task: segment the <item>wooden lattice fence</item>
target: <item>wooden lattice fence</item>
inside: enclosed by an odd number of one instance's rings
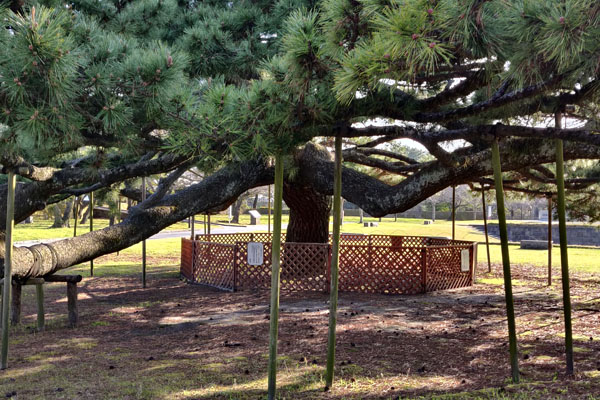
[[[340,248],[339,290],[352,292],[398,294],[413,294],[469,286],[473,283],[473,270],[476,254],[476,243],[441,238],[406,236],[344,234],[342,238]],[[236,233],[227,234],[197,235],[196,240],[182,239],[181,275],[189,281],[228,290],[269,289],[271,282],[272,233]],[[329,291],[330,282],[331,245],[326,243],[283,243],[281,253],[281,291]],[[262,243],[263,259],[261,265],[250,265],[248,259],[248,242]]]

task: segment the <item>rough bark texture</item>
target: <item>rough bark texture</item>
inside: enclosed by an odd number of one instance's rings
[[[299,186],[291,184],[284,184],[283,199],[290,209],[290,215],[285,242],[327,243],[329,230],[329,218],[331,210],[331,200],[330,196],[323,195],[317,192],[309,186]]]

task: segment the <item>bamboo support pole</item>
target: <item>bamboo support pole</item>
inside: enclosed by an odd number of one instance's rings
[[[456,217],[455,213],[456,207],[455,208],[456,194],[456,187],[454,186],[452,186],[452,240],[455,240],[455,221]]]
[[[552,228],[552,199],[549,195],[548,199],[548,227],[547,231],[548,231],[547,235],[548,243],[548,286],[552,286],[552,251],[553,247]]]
[[[282,210],[283,174],[283,160],[281,154],[277,154],[275,161],[274,203],[273,239],[272,240],[272,265],[271,288],[270,315],[270,329],[269,352],[268,377],[268,400],[274,400],[276,392],[277,358],[278,322],[279,315],[280,273],[281,228]]]
[[[79,205],[80,201],[79,197],[76,197],[74,201],[75,202],[74,219],[74,232],[73,236],[76,237],[77,235],[77,230],[79,211]]]
[[[11,302],[12,280],[12,261],[13,241],[14,219],[14,208],[15,198],[16,178],[14,172],[9,172],[7,186],[7,208],[6,221],[5,244],[4,269],[4,282],[2,306],[2,341],[0,369],[6,369],[8,365],[9,326],[9,306]]]
[[[146,289],[146,241],[145,238],[142,242],[142,287]],[[142,177],[142,204],[146,199],[146,177]]]
[[[327,355],[326,378],[326,390],[332,386],[334,373],[335,359],[336,333],[338,292],[339,260],[340,233],[341,217],[342,167],[342,138],[338,134],[335,139],[334,195],[333,200],[333,243],[332,247],[330,305],[329,316],[328,350]]]
[[[90,204],[89,203],[90,210],[89,214],[90,224],[90,232],[93,232],[94,228],[93,224],[94,220],[94,194],[92,191],[89,196],[89,200]],[[94,259],[90,260],[90,276],[93,277],[94,275]]]
[[[573,345],[571,311],[570,286],[567,244],[566,215],[564,172],[563,141],[559,139],[555,139],[556,153],[556,172],[557,194],[557,206],[559,225],[560,253],[561,255],[561,275],[563,295],[563,305],[565,325],[565,341],[566,363],[566,371],[567,375],[573,375],[574,371],[573,352]],[[562,124],[562,114],[557,112],[555,118],[555,127],[560,128]]]
[[[268,214],[268,233],[271,233],[271,185],[268,185],[268,204],[267,208]]]
[[[487,254],[488,272],[489,274],[491,271],[491,260],[489,244],[489,238],[487,220],[487,212],[486,207],[485,192],[485,188],[482,184],[482,202],[483,212],[484,226],[486,245]]]
[[[501,166],[498,142],[496,138],[492,144],[492,162],[494,173],[494,180],[495,184],[500,235],[505,291],[505,295],[509,336],[509,345],[512,382],[519,383],[519,372],[518,359],[514,305],[512,290],[511,270],[510,266],[508,240],[502,178]]]

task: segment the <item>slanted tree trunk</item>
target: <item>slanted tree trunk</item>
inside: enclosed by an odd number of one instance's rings
[[[258,194],[256,194],[253,201],[253,205],[252,207],[253,209],[257,209],[258,205]]]
[[[88,201],[88,205],[83,213],[83,214],[79,223],[81,225],[82,225],[86,224],[89,216],[90,210],[90,205]]]
[[[331,200],[330,196],[323,195],[308,186],[298,186],[291,184],[284,184],[283,198],[290,210],[290,217],[287,231],[286,242],[327,243],[329,238],[329,218],[331,210]]]
[[[54,217],[54,222],[51,228],[57,228],[70,227],[70,218],[73,208],[74,200],[72,199],[66,203],[65,211],[61,213],[61,210],[58,204],[52,205],[52,210]]]

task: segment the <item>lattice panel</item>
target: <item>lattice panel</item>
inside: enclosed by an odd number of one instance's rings
[[[325,244],[295,243],[284,243],[281,255],[280,290],[285,291],[326,291],[328,287],[329,246]],[[236,286],[241,289],[270,288],[271,284],[271,269],[272,247],[271,243],[263,243],[263,264],[259,266],[249,265],[247,261],[248,253],[248,243],[238,243],[236,256],[237,270],[237,279]]]
[[[193,265],[192,267],[193,259],[193,242],[188,239],[182,238],[181,245],[181,254],[180,275],[189,280],[193,280]]]
[[[441,246],[439,247],[431,247],[427,248],[426,291],[431,291],[457,288],[472,285],[473,246]],[[465,249],[469,249],[470,272],[461,272],[461,251]]]
[[[263,264],[258,266],[249,265],[247,261],[248,257],[248,242],[237,242],[237,251],[235,256],[236,268],[236,287],[240,289],[269,289],[271,285],[271,258],[272,246],[270,242],[263,242]]]
[[[339,287],[341,291],[363,292],[367,293],[412,294],[424,292],[422,280],[422,249],[413,247],[362,246],[348,246],[340,246],[340,266]]]
[[[330,248],[328,244],[305,243],[285,243],[283,247],[281,269],[281,290],[290,291],[327,291],[329,287],[329,254]]]
[[[472,242],[427,237],[378,235],[343,234],[341,238],[340,257],[340,291],[407,294],[461,287],[472,284],[472,273],[460,272],[460,250],[469,248],[471,269],[473,264],[473,251]],[[271,284],[271,233],[235,233],[226,234],[196,235],[201,239],[210,240],[211,244],[196,241],[196,257],[192,264],[192,241],[182,239],[181,274],[187,278],[205,284],[230,290],[235,288],[246,289],[269,289]],[[283,249],[281,256],[281,291],[315,290],[320,291],[329,291],[331,244],[284,243],[286,234],[282,234]],[[247,246],[250,241],[263,243],[263,265],[250,267],[247,262],[248,253]],[[427,269],[422,268],[427,262]]]
[[[234,272],[235,246],[231,245],[216,243],[212,243],[195,241],[194,246],[194,282],[227,290],[235,290],[235,276]]]

